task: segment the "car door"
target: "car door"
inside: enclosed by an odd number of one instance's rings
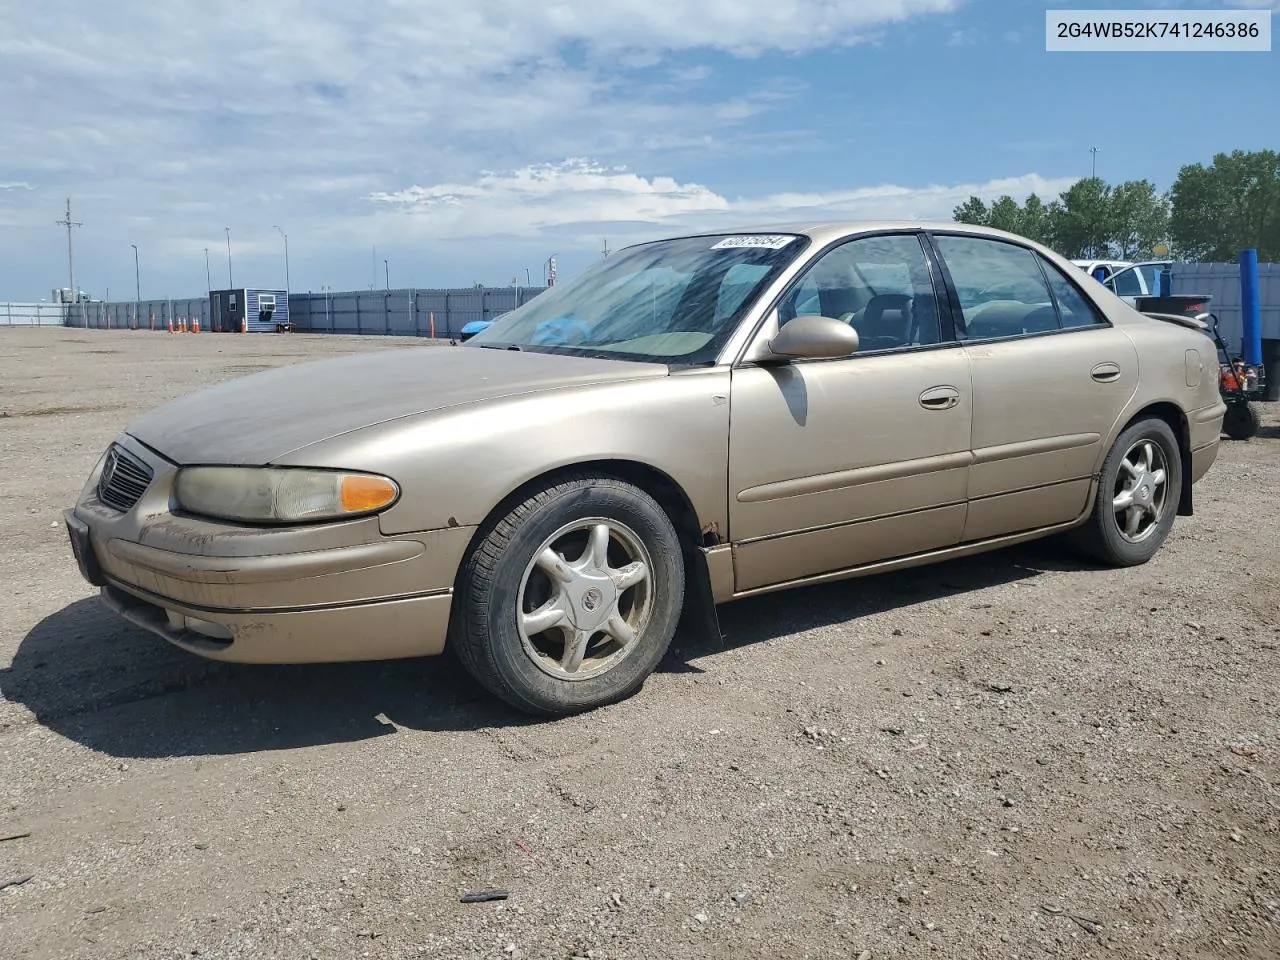
[[[822,252],[784,295],[757,337],[768,341],[782,324],[797,316],[818,313],[850,323],[859,332],[860,348],[848,358],[794,361],[783,364],[741,363],[732,372],[729,467],[730,523],[737,591],[744,591],[956,544],[963,534],[971,423],[969,360],[955,340],[941,278],[918,232],[864,235]]]
[[[1136,304],[1137,298],[1153,294],[1157,288],[1151,286],[1148,282],[1148,276],[1140,265],[1132,265],[1110,276],[1106,284],[1113,292],[1131,306]]]
[[[1031,248],[1004,239],[940,233],[931,237],[959,313],[957,333],[971,362],[973,392],[972,453],[965,541],[975,541],[1072,521],[1085,509],[1093,475],[1103,455],[1102,444],[1134,393],[1138,374],[1137,353],[1130,339],[1113,327],[1087,295],[1083,279],[1070,276]]]

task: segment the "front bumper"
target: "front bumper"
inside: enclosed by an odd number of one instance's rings
[[[75,507],[64,514],[72,549],[83,578],[100,589],[105,603],[132,622],[193,653],[219,660],[262,663],[294,663],[373,660],[436,655],[444,650],[451,604],[453,580],[474,528],[460,527],[389,537],[381,535],[376,517],[306,527],[254,528],[207,521],[170,512],[174,466],[126,436],[116,441],[147,462],[155,474],[143,497],[127,512],[117,511],[97,498],[97,468]]]
[[[158,635],[186,651],[211,659],[244,663],[310,663],[378,660],[437,655],[444,652],[452,595],[445,593],[363,604],[288,611],[218,611],[196,608],[119,584],[108,584],[101,589],[102,600],[125,619]]]

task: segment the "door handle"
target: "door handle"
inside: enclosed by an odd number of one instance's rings
[[[960,394],[956,388],[948,386],[938,386],[925,391],[919,397],[920,404],[927,409],[934,410],[946,410],[955,407],[960,401]]]
[[[1121,369],[1117,364],[1110,362],[1106,362],[1095,366],[1091,372],[1091,376],[1094,381],[1101,383],[1109,383],[1118,380],[1121,375]]]

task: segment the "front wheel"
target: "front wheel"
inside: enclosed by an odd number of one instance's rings
[[[1156,554],[1168,536],[1176,517],[1183,480],[1183,466],[1178,443],[1172,429],[1162,419],[1150,418],[1134,423],[1121,434],[1104,462],[1092,514],[1084,526],[1075,531],[1076,545],[1090,556],[1112,566],[1132,566],[1146,563]]]
[[[523,712],[552,716],[586,711],[633,695],[657,666],[670,644],[682,608],[684,587],[683,558],[677,533],[663,508],[641,489],[613,477],[581,476],[558,482],[534,493],[488,527],[464,564],[455,596],[454,628],[450,642],[466,670],[489,691]]]

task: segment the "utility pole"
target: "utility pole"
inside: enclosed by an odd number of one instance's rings
[[[284,242],[285,263],[286,273],[286,294],[291,290],[289,274],[289,265],[288,242],[287,235],[279,225],[275,225],[275,229],[280,232]]]
[[[234,288],[232,273],[231,248],[230,235],[230,227],[224,227],[226,235],[229,283],[228,284],[229,289]]]
[[[211,283],[211,274],[209,256],[209,248],[204,248],[206,263],[207,293],[211,291],[212,288]]]
[[[140,282],[139,259],[139,252],[136,244],[131,244],[135,255],[135,307],[134,316],[135,326],[137,325],[137,321],[140,308]]]
[[[1097,174],[1097,155],[1100,149],[1096,146],[1090,147],[1090,152],[1092,155],[1092,178],[1096,180]]]
[[[55,222],[59,225],[67,226],[68,260],[70,292],[74,302],[78,303],[80,299],[74,282],[73,248],[72,233],[73,227],[83,226],[82,222],[72,221],[71,216],[71,200],[68,196],[67,201],[65,218]]]
[[[385,289],[389,292],[389,263],[387,259],[384,259],[385,283],[386,284]]]

